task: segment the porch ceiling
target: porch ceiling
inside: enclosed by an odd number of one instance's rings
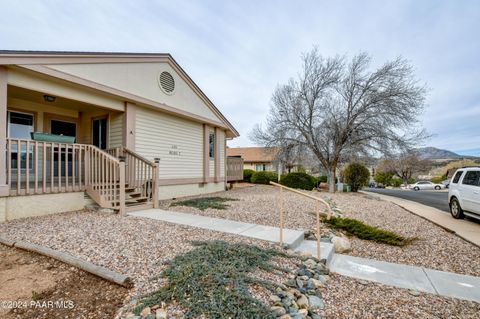
[[[10,85],[8,85],[8,98],[22,100],[44,105],[70,109],[72,110],[85,112],[94,111],[99,109],[103,109],[108,110],[107,108],[103,108],[100,106],[95,105],[74,100],[62,97],[55,96],[55,102],[47,102],[44,100],[44,96],[46,93],[31,90]]]

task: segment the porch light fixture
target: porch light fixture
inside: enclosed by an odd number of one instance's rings
[[[55,96],[47,95],[43,95],[44,101],[47,102],[51,103],[55,102],[56,98]]]

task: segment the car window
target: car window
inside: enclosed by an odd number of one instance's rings
[[[480,186],[479,179],[480,181],[480,171],[469,171],[467,172],[466,172],[465,176],[463,179],[462,184],[468,185],[479,186]]]
[[[454,184],[458,183],[458,182],[460,178],[463,173],[463,171],[458,171],[455,175],[452,181],[452,183],[456,183]]]

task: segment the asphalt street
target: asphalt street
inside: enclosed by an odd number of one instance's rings
[[[417,202],[425,205],[430,206],[449,213],[448,196],[448,192],[444,191],[424,190],[416,191],[412,190],[384,189],[365,188],[362,190],[369,192],[377,193],[400,198]]]

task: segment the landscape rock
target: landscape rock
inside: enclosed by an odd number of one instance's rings
[[[305,266],[310,269],[314,269],[316,267],[317,263],[318,262],[316,262],[312,259],[307,259],[304,263]]]
[[[271,310],[274,315],[278,317],[279,317],[286,314],[286,311],[284,307],[276,306],[272,307],[271,306]]]
[[[275,295],[271,295],[270,298],[270,300],[273,304],[278,305],[276,304],[281,304],[282,300],[279,296]]]
[[[156,313],[155,319],[167,319],[167,312],[163,309],[158,309],[157,308]]]
[[[334,247],[336,253],[345,253],[351,251],[351,244],[349,240],[345,238],[336,236],[332,238],[331,241]]]
[[[309,303],[308,298],[304,295],[302,295],[296,302],[298,306],[300,309],[307,308],[309,307]]]
[[[146,317],[151,314],[151,308],[149,307],[144,308],[140,313],[140,316],[145,317]]]
[[[292,317],[288,314],[287,314],[280,316],[279,319],[291,319]]]
[[[317,296],[313,295],[309,295],[311,296],[308,296],[309,305],[311,309],[315,310],[316,309],[323,309],[324,307],[324,303],[322,299]]]

